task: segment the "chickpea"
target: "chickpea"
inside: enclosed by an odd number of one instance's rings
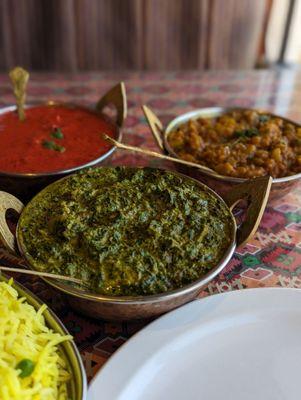
[[[264,160],[260,158],[255,157],[254,159],[253,157],[253,161],[254,165],[259,166],[265,165],[264,164]]]
[[[226,163],[222,163],[217,165],[216,168],[217,172],[218,172],[223,175],[232,175],[232,174],[234,171],[234,167],[228,162]]]
[[[197,162],[196,158],[191,154],[187,153],[179,153],[180,158],[190,162]]]
[[[241,167],[237,167],[237,175],[240,176],[244,176],[247,172],[247,168],[242,166]]]
[[[180,149],[184,146],[185,142],[185,135],[183,131],[174,131],[176,132],[171,132],[168,139],[171,146],[175,148],[176,149]]]
[[[225,132],[225,126],[222,124],[218,122],[215,126],[215,130],[219,135],[224,136]]]
[[[197,133],[192,131],[189,136],[188,139],[188,144],[192,150],[197,150],[204,147],[204,143],[203,140]]]
[[[247,152],[250,153],[255,152],[256,150],[256,146],[253,144],[248,144],[247,147]]]
[[[188,125],[189,130],[195,130],[196,126],[195,121],[193,120],[189,120]]]
[[[266,174],[265,169],[263,168],[258,168],[256,169],[255,169],[253,173],[255,175],[253,175],[254,177],[258,176],[262,176]]]
[[[278,127],[282,128],[283,126],[283,119],[279,118],[274,118],[272,119],[273,123],[275,123]]]
[[[269,169],[270,170],[271,170],[275,167],[276,163],[277,162],[273,159],[270,159],[266,161],[266,165]]]
[[[259,136],[255,136],[251,138],[251,143],[255,145],[256,147],[256,145],[260,145],[261,141],[261,137]]]
[[[265,159],[269,158],[269,154],[268,151],[264,150],[257,150],[255,154],[255,156],[262,159]]]
[[[199,124],[205,127],[211,127],[213,123],[213,119],[209,118],[198,118],[197,121]]]
[[[271,137],[268,135],[264,135],[261,140],[261,142],[262,146],[266,147],[270,145],[271,143]]]
[[[285,127],[286,129],[292,132],[295,130],[295,125],[292,124],[288,122],[286,122]]]
[[[278,146],[276,149],[275,147],[272,151],[272,155],[271,153],[273,159],[276,161],[280,162],[282,159],[281,150]]]
[[[258,124],[258,120],[259,116],[257,112],[252,110],[253,111],[247,111],[245,115],[246,119],[246,121],[252,125],[256,125]]]

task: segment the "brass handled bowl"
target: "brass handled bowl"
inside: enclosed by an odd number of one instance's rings
[[[12,173],[0,171],[0,190],[5,190],[19,197],[23,200],[28,200],[41,189],[57,179],[84,168],[100,164],[110,156],[111,156],[115,149],[115,147],[113,147],[97,158],[88,162],[88,163],[71,168],[47,173]],[[96,112],[103,118],[110,120],[115,129],[117,140],[121,140],[122,135],[121,128],[127,113],[127,108],[126,93],[124,83],[121,82],[108,91],[105,95],[100,98],[96,105]],[[104,107],[113,105],[117,113],[115,122],[112,118],[107,115],[103,114]],[[15,110],[16,106],[11,106],[0,109],[0,114]],[[50,101],[45,104],[54,105],[73,105],[69,103],[67,104]]]
[[[154,138],[157,144],[162,151],[176,158],[180,158],[171,147],[168,141],[168,136],[174,129],[192,119],[196,119],[200,117],[207,118],[216,118],[223,114],[236,110],[245,110],[242,108],[234,108],[216,107],[199,109],[188,112],[177,117],[170,121],[165,128],[159,119],[149,107],[143,105],[143,110],[148,123]],[[188,175],[200,180],[212,188],[223,197],[231,189],[238,184],[248,181],[246,178],[240,178],[221,175],[214,171],[209,171],[206,169],[189,167],[177,164],[176,167],[180,171]],[[300,183],[301,173],[281,178],[273,178],[269,201],[277,200],[288,193]],[[301,125],[293,121],[271,113],[268,114],[282,119],[296,126],[300,127]]]
[[[67,364],[69,370],[72,376],[70,383],[68,385],[68,394],[70,399],[77,400],[87,400],[87,379],[83,364],[78,349],[73,341],[67,341],[60,344],[59,348]],[[69,334],[63,324],[53,312],[48,307],[43,314],[46,325],[54,331],[62,335]],[[35,295],[18,283],[14,282],[13,287],[18,293],[19,297],[25,297],[28,304],[32,305],[37,310],[41,307],[42,303]],[[0,281],[7,282],[6,276],[2,275],[0,277]]]
[[[102,318],[114,320],[123,320],[147,318],[158,315],[173,309],[195,298],[202,288],[206,285],[224,268],[231,258],[237,246],[244,244],[257,229],[265,208],[271,185],[271,177],[260,177],[237,186],[222,199],[217,193],[199,181],[176,172],[169,172],[188,180],[195,182],[201,191],[209,193],[220,203],[230,211],[231,225],[229,230],[231,234],[229,245],[226,249],[219,263],[212,268],[209,272],[193,282],[177,289],[153,295],[141,296],[111,296],[103,295],[76,288],[51,279],[44,279],[47,283],[66,294],[69,302],[76,310],[95,318]],[[28,207],[33,206],[35,199],[34,197],[26,207],[15,197],[5,192],[0,192],[0,235],[3,243],[11,252],[21,255],[30,269],[35,269],[28,258],[25,246],[21,238],[21,230],[25,227],[18,222],[15,237],[11,232],[6,221],[6,211],[12,209],[21,214]],[[248,203],[245,219],[238,228],[232,210],[240,200],[244,200]],[[36,196],[52,189],[50,185]],[[64,177],[60,182],[70,177]],[[57,182],[52,185],[57,185]]]

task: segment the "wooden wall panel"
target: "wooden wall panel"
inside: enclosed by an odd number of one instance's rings
[[[3,52],[0,56],[1,62],[0,66],[5,69],[15,65],[20,64],[27,68],[41,70],[75,70],[77,62],[76,58],[75,35],[75,27],[73,15],[73,0],[0,0],[1,25],[0,48]]]
[[[13,61],[12,47],[11,40],[11,36],[9,33],[10,28],[9,21],[9,11],[7,5],[7,0],[2,0],[0,3],[0,69],[3,70],[7,68],[7,65],[11,64]]]
[[[208,60],[207,58],[208,67],[212,69],[247,68],[253,67],[256,61],[259,50],[262,29],[264,25],[266,2],[262,0],[215,0],[211,1],[209,38],[210,42],[208,53]]]
[[[49,26],[50,31],[45,36],[44,32],[44,39],[46,54],[46,60],[50,61],[51,65],[50,69],[59,70],[69,70],[73,71],[77,70],[77,58],[76,49],[77,45],[76,40],[76,27],[74,15],[74,0],[52,0],[40,1],[43,5],[43,22],[44,30]]]
[[[142,45],[142,11],[143,1],[139,0],[88,0],[75,0],[75,8],[77,33],[76,37],[78,53],[78,67],[81,69],[96,69],[100,68],[107,69],[140,69],[142,66],[142,57],[141,53]]]
[[[29,32],[30,19],[29,14],[31,9],[26,5],[24,0],[17,1],[15,0],[2,0],[0,3],[1,22],[0,29],[0,50],[1,48],[0,60],[1,66],[6,67],[6,65],[16,61],[17,62],[24,62],[25,65],[30,65],[30,47],[28,30]],[[23,13],[24,18],[21,17]],[[27,3],[30,6],[30,2]]]
[[[61,71],[131,69],[165,70],[186,69],[252,68],[256,62],[265,19],[265,7],[267,0],[0,0],[0,69],[5,70],[17,64],[33,70],[57,70]]]
[[[180,69],[203,68],[205,64],[206,45],[207,41],[208,21],[207,17],[209,0],[188,0],[155,0],[145,0],[145,17],[144,26],[145,30],[144,63],[145,68],[150,69]]]

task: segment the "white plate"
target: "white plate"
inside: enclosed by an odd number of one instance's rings
[[[269,288],[271,289],[251,289],[221,294],[192,302],[156,320],[134,336],[112,356],[92,382],[89,394],[91,400],[118,400],[196,400],[252,400],[301,400],[301,292],[297,289]]]

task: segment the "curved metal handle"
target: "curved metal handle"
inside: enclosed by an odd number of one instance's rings
[[[96,107],[96,111],[101,112],[104,107],[108,106],[109,104],[113,104],[117,110],[117,114],[116,121],[120,128],[122,126],[127,114],[127,106],[126,91],[124,83],[122,81],[111,89],[97,102]]]
[[[155,140],[160,149],[164,151],[164,146],[162,138],[163,126],[161,122],[151,109],[145,105],[143,105],[142,108],[143,111],[152,133]]]
[[[0,191],[0,239],[2,243],[8,250],[14,254],[18,253],[16,242],[16,238],[15,237],[10,230],[6,220],[6,214],[7,210],[11,209],[15,211],[20,214],[24,207],[23,203],[18,199],[12,195],[6,192]]]
[[[258,227],[264,212],[268,199],[272,182],[272,177],[266,176],[250,180],[236,186],[232,189],[224,196],[224,200],[231,210],[242,200],[248,200],[248,206],[245,219],[241,225],[237,230],[237,246],[245,244],[255,233]]]

